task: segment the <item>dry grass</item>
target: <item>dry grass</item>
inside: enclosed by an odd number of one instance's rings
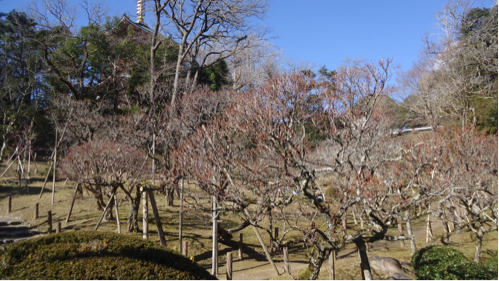
[[[48,183],[41,199],[38,199],[45,176],[43,172],[47,164],[38,162],[38,172],[31,174],[28,194],[24,188],[16,187],[17,179],[13,168],[0,180],[0,215],[7,215],[7,197],[12,194],[12,211],[8,216],[21,218],[42,232],[47,231],[47,211],[52,210],[54,223],[60,221],[62,225],[62,231],[90,230],[94,228],[101,213],[97,208],[96,202],[85,193],[84,199],[77,199],[69,223],[65,222],[71,202],[74,190],[74,183],[69,182],[65,185],[63,180],[56,181],[55,191],[55,203],[51,204],[51,182]],[[184,230],[184,238],[189,244],[189,254],[202,266],[209,270],[211,266],[211,218],[209,214],[197,214],[187,213],[185,217]],[[234,279],[268,279],[275,275],[268,263],[251,227],[242,230],[246,246],[254,250],[252,256],[245,255],[243,261],[237,261],[237,251],[233,251],[234,262]],[[174,206],[165,206],[165,199],[157,193],[156,198],[165,233],[168,248],[174,250],[178,249],[178,201],[174,201]],[[339,252],[336,264],[336,278],[341,280],[354,279],[360,279],[359,261],[354,245],[349,245]],[[404,261],[409,262],[412,255],[408,241],[402,248],[400,241],[391,242],[379,241],[372,245],[368,256],[389,256]],[[290,259],[293,263],[293,275],[283,274],[274,279],[291,279],[299,276],[299,271],[306,266],[305,250],[301,244],[297,243],[290,248]],[[468,232],[451,235],[451,245],[462,251],[471,259],[474,255],[474,245]],[[441,245],[439,240],[426,244],[425,239],[426,224],[423,218],[415,221],[413,227],[416,234],[418,249],[432,244]],[[486,234],[484,245],[484,258],[488,258],[487,253],[497,254],[498,243],[497,232]],[[221,226],[227,229],[241,223],[235,214],[223,214]],[[129,208],[128,202],[123,202],[119,207],[120,218],[122,233],[126,233],[126,220]],[[159,239],[151,210],[149,220],[150,239],[159,243]],[[232,250],[220,243],[220,273],[226,272],[224,266],[226,253]],[[117,232],[116,220],[100,224],[99,231],[106,231]],[[434,218],[434,237],[443,236],[443,231],[438,221]],[[319,278],[324,280],[329,279],[328,266],[325,262]],[[273,257],[281,273],[283,268],[281,255]],[[38,219],[34,219],[34,210],[36,202],[40,204]],[[269,241],[268,235],[260,230],[265,242]],[[350,217],[349,222],[349,228],[357,228]],[[295,234],[289,239],[300,240],[299,235]],[[394,235],[398,234],[397,228],[389,230]],[[135,233],[129,235],[142,237],[142,234]],[[225,275],[221,274],[217,278],[224,279]],[[123,195],[119,194],[118,199],[122,199]],[[1,171],[6,167],[0,166]],[[34,164],[30,169],[34,170]]]

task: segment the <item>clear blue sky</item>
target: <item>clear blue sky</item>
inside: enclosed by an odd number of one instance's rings
[[[269,27],[276,38],[271,40],[274,44],[283,50],[285,57],[298,61],[304,61],[312,63],[318,68],[325,64],[329,69],[335,69],[346,58],[364,58],[368,60],[377,60],[381,58],[393,58],[395,63],[400,64],[403,69],[407,70],[417,58],[422,44],[422,39],[425,34],[438,32],[435,14],[440,11],[447,0],[316,0],[312,1],[296,0],[272,0],[267,16],[261,24]],[[135,15],[136,7],[136,0],[102,0],[110,9],[110,15],[120,15],[124,13]],[[22,10],[31,0],[0,0],[0,12],[8,12],[13,9]],[[489,7],[495,2],[492,0],[478,0],[476,5]],[[70,3],[76,3],[76,0],[69,0]]]

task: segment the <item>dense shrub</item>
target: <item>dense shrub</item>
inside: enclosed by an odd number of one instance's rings
[[[489,267],[477,264],[469,259],[461,252],[449,246],[431,246],[422,249],[415,253],[412,259],[412,265],[416,271],[416,279],[437,280],[484,280],[497,279],[497,272],[493,272]]]
[[[493,279],[498,279],[497,272],[498,274],[498,258],[497,253],[496,251],[496,255],[492,256],[492,258],[488,260],[487,259],[486,265],[491,271],[496,273],[495,278]]]
[[[197,264],[182,256],[172,252],[163,247],[152,242],[125,235],[100,232],[89,232],[81,231],[50,235],[13,244],[9,249],[0,255],[0,276],[5,279],[153,279],[191,280],[196,279],[216,279],[203,268]]]

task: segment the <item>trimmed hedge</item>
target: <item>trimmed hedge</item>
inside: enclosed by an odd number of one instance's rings
[[[430,246],[419,250],[414,255],[411,262],[413,267],[416,271],[416,279],[433,280],[488,280],[497,279],[497,271],[495,272],[489,267],[477,264],[469,259],[461,252],[449,246]]]
[[[125,235],[102,232],[79,231],[50,235],[35,239],[27,240],[12,244],[10,248],[0,255],[0,274],[3,279],[140,279],[166,279],[181,280],[204,279],[216,279],[203,268],[189,259],[171,251],[153,242]]]

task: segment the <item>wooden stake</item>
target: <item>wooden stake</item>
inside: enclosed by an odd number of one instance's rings
[[[180,192],[179,214],[179,252],[183,253],[182,252],[182,244],[183,228],[182,230],[183,224],[183,196],[184,180],[182,179],[180,179]]]
[[[154,194],[155,193],[151,190],[146,191],[148,192],[154,217],[158,231],[158,233],[160,240],[160,244],[166,246],[166,241],[164,236],[164,232],[163,232],[161,220],[158,212],[157,205],[155,199]]]
[[[48,229],[48,233],[51,234],[52,232],[52,212],[50,211],[48,211],[47,214]]]
[[[105,207],[99,220],[96,225],[96,226],[94,230],[96,231],[98,228],[106,212],[114,198],[112,195],[111,197],[108,201]],[[113,187],[111,194],[115,194],[116,190],[116,187]]]
[[[12,209],[12,196],[10,195],[9,194],[8,201],[7,214],[10,214]]]
[[[329,268],[330,272],[329,276],[330,280],[335,280],[335,266],[336,254],[336,250],[332,250],[329,257]]]
[[[56,233],[60,233],[61,231],[61,222],[59,222],[61,221],[57,222],[56,227]]]
[[[188,241],[183,241],[182,254],[183,255],[187,257],[188,255]]]
[[[38,219],[39,215],[39,203],[37,203],[36,202],[35,207],[34,219]]]
[[[232,272],[232,252],[228,252],[227,255],[227,259],[226,264],[227,262],[226,269],[226,280],[231,280],[233,279]]]
[[[243,233],[239,233],[239,245],[238,245],[239,260],[242,260],[243,258],[243,246],[244,248],[243,239]]]
[[[55,185],[56,171],[57,157],[58,131],[56,127],[55,145],[53,163],[54,161],[53,168],[54,168],[53,175],[52,190],[52,194],[51,203],[54,204],[55,196]]]
[[[48,178],[50,174],[50,172],[52,168],[53,162],[50,162],[50,164],[46,177],[42,186],[41,191],[39,197],[39,199],[41,199],[44,189],[48,180]]]
[[[218,226],[217,219],[218,218],[217,211],[217,200],[216,196],[212,196],[212,249],[212,275],[216,277],[218,266]]]
[[[147,239],[146,240],[149,238],[148,227],[148,198],[147,193],[144,189],[142,193],[143,205],[143,239]]]
[[[75,191],[73,197],[72,202],[70,206],[70,210],[69,211],[66,219],[66,223],[68,223],[73,209],[76,197],[79,187],[79,183],[77,183],[75,187]]]
[[[118,232],[120,235],[121,233],[121,228],[119,214],[118,203],[117,199],[117,195],[115,192],[114,197],[115,207],[116,217]]]
[[[279,271],[277,269],[264,242],[257,228],[251,223],[251,225],[264,251],[269,262],[272,266],[277,275],[279,275]],[[247,209],[244,209],[244,211],[247,217],[250,221],[251,222],[251,217]]]
[[[288,248],[289,247],[285,246],[283,248],[283,255],[284,267],[284,271],[290,274],[291,274],[291,266],[289,260],[289,255]]]

